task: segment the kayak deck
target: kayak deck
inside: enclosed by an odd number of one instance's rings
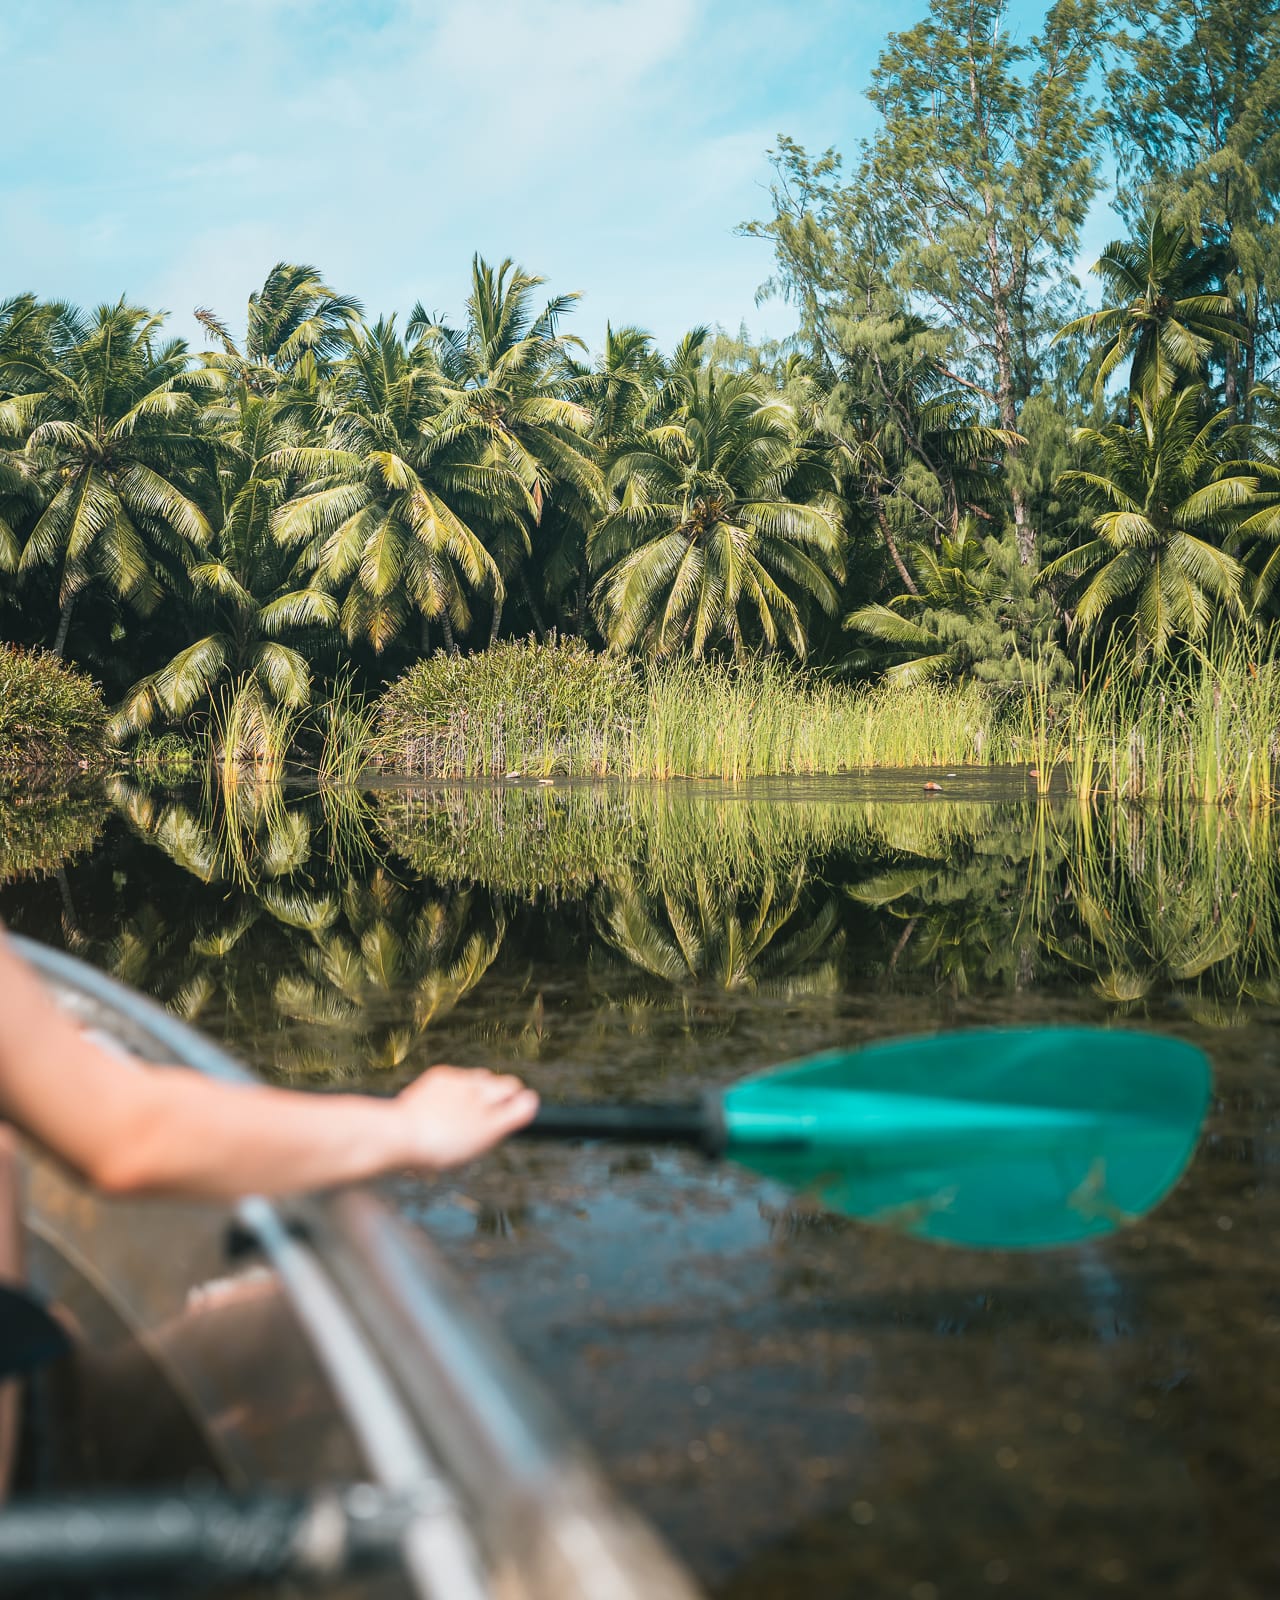
[[[348,1591],[361,1597],[408,1592],[425,1600],[693,1600],[694,1587],[648,1528],[621,1506],[553,1408],[420,1231],[409,1229],[368,1191],[350,1190],[279,1204],[249,1198],[232,1211],[219,1205],[109,1199],[90,1193],[42,1155],[24,1152],[28,1275],[36,1290],[66,1309],[78,1334],[73,1374],[56,1369],[37,1385],[35,1446],[26,1451],[21,1489],[219,1483],[241,1492],[267,1487],[304,1490],[362,1480],[423,1505],[403,1533],[398,1574]],[[244,1068],[180,1020],[72,957],[21,942],[55,994],[86,1026],[143,1060],[175,1062],[222,1078],[244,1081]]]

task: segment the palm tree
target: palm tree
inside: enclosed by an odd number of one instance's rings
[[[201,547],[209,534],[207,519],[189,490],[204,450],[196,429],[198,407],[189,390],[201,386],[201,376],[189,373],[186,345],[180,340],[157,342],[163,318],[121,301],[86,318],[71,308],[59,307],[38,341],[8,352],[0,368],[0,384],[12,390],[0,406],[0,436],[18,436],[23,447],[2,453],[10,491],[19,479],[37,503],[38,515],[17,564],[20,577],[50,566],[58,571],[60,616],[53,642],[54,654],[62,655],[77,599],[94,584],[143,613],[153,609],[165,591],[165,567],[178,570],[187,552]]]
[[[1235,534],[1258,494],[1258,476],[1237,462],[1223,462],[1230,416],[1225,412],[1203,419],[1203,390],[1189,388],[1150,401],[1136,398],[1134,424],[1080,429],[1075,437],[1096,458],[1095,470],[1062,473],[1059,483],[1079,485],[1104,506],[1092,523],[1096,537],[1044,567],[1037,582],[1070,579],[1071,627],[1085,636],[1125,621],[1131,626],[1135,665],[1150,655],[1164,658],[1175,638],[1202,639],[1217,612],[1240,615],[1244,568],[1221,544]]]
[[[263,702],[295,711],[310,701],[311,671],[307,655],[287,640],[301,632],[336,628],[339,608],[333,595],[310,583],[306,562],[276,537],[272,520],[288,493],[289,479],[283,463],[303,441],[299,427],[275,402],[256,396],[241,383],[235,404],[224,412],[216,439],[222,505],[218,529],[189,565],[191,628],[198,636],[158,670],[134,684],[114,722],[117,735],[142,729],[163,713],[174,720],[187,715],[229,680],[242,689],[251,682]]]
[[[427,624],[438,618],[451,649],[456,634],[471,627],[469,593],[488,593],[500,604],[503,577],[474,524],[483,516],[490,528],[519,521],[524,500],[522,488],[504,462],[495,459],[451,404],[452,391],[427,347],[407,348],[391,318],[351,332],[327,402],[329,447],[281,451],[279,465],[310,480],[303,491],[277,512],[274,531],[285,544],[303,546],[322,586],[347,586],[340,619],[348,641],[366,637],[379,653],[402,632],[414,612]]]
[[[245,384],[253,394],[274,394],[286,379],[306,386],[316,376],[317,370],[342,352],[347,337],[360,320],[363,311],[359,300],[339,294],[323,282],[317,269],[311,266],[281,262],[271,268],[261,290],[251,294],[247,305],[245,342],[241,350],[223,321],[207,308],[195,308],[195,318],[221,344],[221,351],[206,354],[206,364]]]
[[[519,486],[525,501],[519,519],[500,513],[484,531],[504,584],[495,591],[490,643],[498,638],[506,589],[514,579],[534,612],[537,606],[528,581],[528,561],[532,551],[531,529],[538,528],[552,499],[585,528],[602,500],[601,476],[584,443],[592,424],[591,410],[572,392],[578,383],[571,355],[582,341],[558,332],[559,321],[580,297],[575,293],[557,296],[535,311],[534,294],[546,280],[526,273],[508,259],[496,269],[475,255],[465,326],[458,331],[417,304],[408,323],[409,336],[423,339],[435,353],[451,393],[437,423],[441,432],[463,431],[482,444],[481,464],[490,469],[503,468]]]
[[[664,398],[665,363],[650,334],[636,327],[615,328],[607,323],[604,348],[594,366],[574,365],[578,395],[590,408],[592,416],[589,444],[596,463],[606,463],[638,437],[643,428],[654,420]],[[591,515],[584,516],[585,504],[576,499],[565,516],[553,500],[549,516],[543,518],[542,587],[549,598],[561,597],[562,630],[582,633],[586,622],[589,573],[587,541],[590,530],[607,504],[602,496]],[[570,607],[568,626],[565,630],[565,610]]]
[[[583,369],[581,392],[592,408],[591,443],[607,454],[642,431],[659,397],[666,367],[650,333],[632,326],[617,328],[607,324],[603,351],[591,373]]]
[[[0,574],[11,575],[17,572],[27,529],[40,504],[35,467],[20,451],[26,434],[21,407],[11,407],[0,422]],[[35,366],[36,358],[49,356],[49,327],[66,307],[39,301],[35,295],[26,292],[0,301],[0,402],[14,398],[43,377],[43,366]],[[0,593],[0,604],[14,614],[17,610],[16,597],[10,592]]]
[[[993,598],[1002,577],[983,541],[974,535],[972,519],[965,519],[954,536],[942,534],[937,550],[919,543],[910,555],[915,574],[910,593],[896,596],[887,604],[872,603],[859,608],[845,618],[844,627],[869,637],[895,655],[906,657],[885,669],[885,678],[904,686],[941,676],[953,676],[972,663],[961,636],[947,623]],[[912,608],[920,614],[914,619],[902,613]]]
[[[813,466],[803,449],[794,411],[751,374],[720,374],[678,354],[668,379],[672,410],[617,454],[606,477],[615,502],[590,535],[589,557],[600,577],[595,592],[610,645],[662,655],[686,647],[699,656],[712,644],[727,640],[739,654],[746,646],[747,613],[752,613],[769,648],[784,642],[801,658],[808,648],[802,601],[812,599],[830,613],[837,607],[835,580],[843,576],[841,524],[828,473],[826,489],[814,492],[806,479]]]
[[[1099,341],[1091,356],[1095,399],[1101,399],[1108,379],[1128,359],[1130,416],[1139,397],[1150,407],[1180,384],[1195,384],[1202,380],[1213,352],[1240,342],[1245,333],[1232,298],[1216,288],[1229,268],[1224,252],[1211,247],[1195,247],[1186,228],[1169,224],[1157,210],[1147,218],[1141,237],[1109,243],[1092,270],[1102,279],[1107,303],[1102,309],[1069,322],[1055,336],[1058,340],[1077,335]]]

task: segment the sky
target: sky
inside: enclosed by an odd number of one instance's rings
[[[768,242],[736,236],[738,223],[769,214],[769,151],[781,130],[811,148],[853,150],[875,123],[864,91],[885,36],[924,15],[923,0],[453,0],[0,0],[8,136],[0,150],[0,297],[24,290],[89,306],[121,297],[169,311],[172,331],[205,346],[191,310],[206,305],[240,330],[247,298],[278,259],[317,265],[331,287],[358,296],[371,316],[414,306],[460,316],[472,252],[515,261],[548,279],[548,292],[582,291],[583,299],[566,327],[598,349],[607,322],[645,326],[667,347],[700,321],[778,338],[793,329],[791,310],[776,300],[757,307],[756,291],[772,270]],[[1033,0],[1013,0],[1012,24],[1032,32],[1044,8]]]

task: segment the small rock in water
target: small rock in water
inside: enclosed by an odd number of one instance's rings
[[[507,779],[516,779],[521,777],[523,775],[517,770],[512,770],[505,773],[504,776]]]
[[[958,775],[954,772],[949,772],[944,775],[948,778],[954,778]]]
[[[941,785],[931,781],[924,784],[924,790],[927,792],[941,792]]]

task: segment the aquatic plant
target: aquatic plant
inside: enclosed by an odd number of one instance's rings
[[[1134,675],[1122,670],[1102,673],[1075,699],[1064,722],[1048,732],[1042,722],[1034,734],[1042,762],[1051,743],[1066,769],[1071,790],[1082,800],[1104,794],[1123,799],[1159,799],[1163,802],[1232,803],[1255,807],[1273,804],[1278,794],[1276,763],[1280,755],[1280,666],[1274,653],[1246,634],[1232,634],[1213,640],[1207,650],[1193,654],[1177,674]]]
[[[642,698],[634,671],[624,657],[594,653],[579,639],[569,637],[540,645],[531,640],[507,641],[469,658],[440,652],[420,662],[386,691],[379,705],[379,753],[384,764],[397,770],[432,777],[468,777],[616,771]]]
[[[818,678],[799,678],[777,658],[763,658],[740,666],[679,661],[654,668],[647,680],[647,699],[628,753],[628,773],[634,778],[714,777],[735,781],[757,776],[834,773],[868,768],[952,765],[1007,759],[1009,735],[992,700],[977,685],[852,688]]]
[[[378,708],[357,690],[349,673],[343,673],[337,680],[331,693],[316,712],[315,719],[323,733],[317,773],[320,782],[324,787],[355,785],[372,762],[375,754]]]

